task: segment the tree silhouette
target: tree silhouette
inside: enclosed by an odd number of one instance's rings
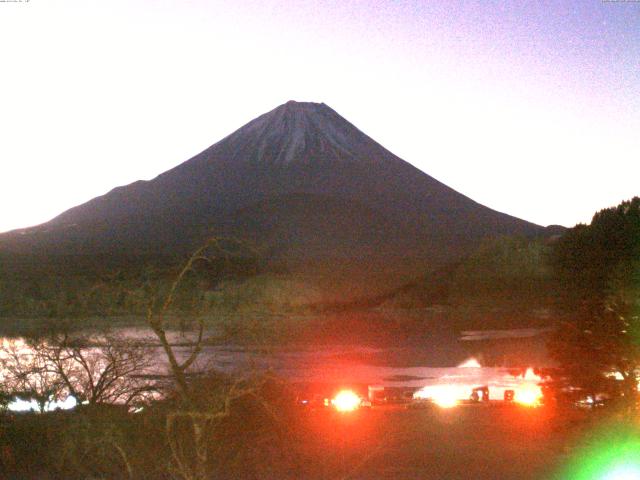
[[[566,233],[554,247],[553,262],[563,291],[562,302],[565,318],[550,343],[551,354],[561,364],[571,384],[591,395],[601,392],[619,394],[631,404],[636,400],[638,393],[638,379],[640,369],[640,198],[636,197],[615,207],[603,210],[595,214],[590,225],[578,225]]]

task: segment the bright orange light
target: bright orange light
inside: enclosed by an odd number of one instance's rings
[[[336,395],[332,401],[332,403],[336,410],[342,412],[347,412],[356,410],[360,406],[361,400],[359,396],[352,391],[348,390],[343,390]]]
[[[437,405],[442,408],[453,408],[458,404],[458,400],[455,394],[456,392],[443,390],[437,393],[439,394],[433,396],[433,402]]]
[[[524,384],[515,390],[514,401],[523,405],[530,406],[538,406],[542,397],[542,393],[541,389],[538,385],[532,384]]]
[[[457,406],[460,399],[464,398],[467,395],[465,387],[454,385],[442,384],[444,385],[431,385],[415,392],[413,397],[416,399],[425,399],[430,400],[435,404],[442,408],[451,408]]]
[[[538,384],[542,378],[535,374],[532,368],[528,368],[524,376],[525,383],[522,384],[515,389],[514,396],[514,401],[526,406],[538,406],[543,396],[541,388]]]

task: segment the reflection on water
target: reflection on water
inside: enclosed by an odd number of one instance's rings
[[[22,338],[11,339],[7,338],[0,338],[0,387],[0,391],[9,390],[21,392],[20,394],[11,398],[7,405],[8,410],[16,412],[65,410],[74,408],[77,404],[76,400],[72,395],[61,399],[51,392],[55,389],[52,387],[54,374],[46,363],[39,357],[28,343]],[[36,391],[40,394],[41,404],[28,393]]]
[[[520,390],[528,385],[535,384],[539,379],[511,373],[507,368],[484,367],[474,358],[469,359],[458,366],[446,367],[416,366],[414,361],[405,362],[414,366],[388,366],[398,361],[384,361],[390,358],[390,354],[410,359],[416,349],[388,349],[359,346],[328,346],[317,347],[303,346],[295,348],[252,348],[233,345],[209,345],[204,347],[194,367],[196,371],[216,370],[232,375],[244,375],[251,372],[270,371],[290,382],[363,384],[393,387],[410,387],[421,390],[427,399],[434,392],[446,390],[448,395],[461,399],[467,399],[475,387],[488,386],[491,399],[502,399],[506,390]],[[167,375],[167,362],[164,353],[149,330],[140,328],[122,330],[117,333],[156,346],[148,350],[152,358],[152,375]],[[189,336],[173,332],[168,336],[179,358],[187,358],[191,351]],[[33,402],[15,400],[10,408],[23,410],[32,408]],[[50,408],[71,408],[76,404],[73,398],[59,404],[52,404]],[[16,344],[23,349],[27,348],[26,344],[18,339]],[[508,334],[497,334],[501,338],[507,338]],[[429,344],[422,349],[430,349]],[[2,342],[6,346],[7,338]],[[0,381],[3,374],[0,370]]]
[[[26,412],[28,411],[39,412],[39,406],[36,400],[25,400],[18,398],[16,398],[7,405],[8,410],[16,412]],[[45,411],[66,410],[72,409],[77,406],[77,402],[75,398],[69,395],[65,400],[59,401],[53,400],[47,403],[45,407]]]

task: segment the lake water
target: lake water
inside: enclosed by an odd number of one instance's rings
[[[544,330],[522,329],[505,331],[464,332],[456,345],[451,346],[458,356],[466,350],[480,352],[480,358],[464,358],[455,364],[434,366],[428,363],[430,349],[447,348],[436,340],[417,346],[389,348],[378,348],[354,345],[336,346],[302,346],[282,348],[254,348],[232,345],[213,345],[204,347],[195,366],[199,370],[213,369],[232,375],[245,375],[252,372],[271,371],[280,377],[292,382],[336,384],[362,384],[392,387],[409,387],[423,390],[425,397],[434,396],[445,389],[447,394],[467,399],[474,387],[488,386],[491,398],[502,399],[505,389],[515,390],[539,381],[529,372],[528,378],[524,376],[524,367],[536,367],[540,365],[522,363],[499,366],[487,366],[482,364],[482,353],[486,346],[467,347],[475,341],[479,345],[488,341],[501,341],[519,339],[526,342],[539,342]],[[156,344],[149,351],[154,358],[152,374],[165,374],[167,370],[167,360],[161,348]],[[172,331],[169,337],[179,358],[186,358],[189,354],[188,337]],[[118,332],[124,336],[153,344],[154,337],[147,329],[129,328]]]

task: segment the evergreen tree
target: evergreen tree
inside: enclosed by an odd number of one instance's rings
[[[640,365],[640,198],[636,197],[615,207],[603,210],[595,214],[590,225],[578,225],[566,233],[555,246],[553,254],[553,263],[560,282],[565,318],[550,343],[551,354],[559,362],[572,386],[581,388],[583,392],[592,396],[599,392],[618,394],[632,404],[637,400]]]

